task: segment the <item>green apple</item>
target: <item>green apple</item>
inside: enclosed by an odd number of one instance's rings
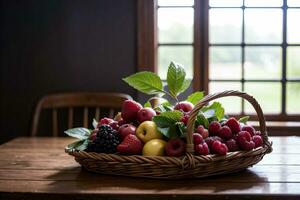
[[[142,152],[144,156],[164,156],[165,154],[165,147],[167,143],[167,142],[161,139],[153,139],[149,141],[144,145],[143,150]]]
[[[160,139],[164,136],[157,130],[157,128],[156,124],[152,121],[144,121],[144,122],[140,124],[136,130],[136,134],[139,139],[145,143],[153,139]]]

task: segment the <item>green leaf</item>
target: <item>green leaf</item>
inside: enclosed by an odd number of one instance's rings
[[[158,115],[156,117],[155,115],[152,119],[155,123],[158,126],[156,127],[166,128],[164,127],[169,127],[175,123],[176,123],[176,121],[170,118],[164,116]]]
[[[160,127],[157,128],[159,132],[160,132],[166,137],[172,139],[180,137],[184,137],[185,133],[185,128],[183,126],[185,125],[178,122],[174,124],[169,127],[162,128]]]
[[[157,130],[163,135],[168,138],[169,138],[169,133],[170,127],[163,127],[165,128],[161,127],[157,127]]]
[[[195,123],[195,127],[199,127],[197,126],[202,125],[206,128],[208,128],[209,124],[209,122],[207,118],[201,113],[199,113],[196,118]]]
[[[75,149],[79,151],[81,151],[86,150],[89,142],[86,138],[86,140],[80,140],[72,143],[68,145],[68,148],[71,149]]]
[[[180,121],[183,115],[183,113],[177,110],[173,110],[175,111],[169,111],[161,113],[159,116],[164,117],[171,120],[175,122]]]
[[[188,89],[191,83],[191,80],[184,80],[182,87],[179,92],[180,93],[184,92],[187,88]]]
[[[173,108],[169,106],[165,105],[160,105],[155,108],[153,109],[160,112],[164,112],[173,111]]]
[[[249,116],[245,116],[239,119],[240,124],[241,123],[242,123],[246,124],[250,117]]]
[[[97,128],[98,123],[96,119],[93,119],[93,120],[92,124],[94,128]]]
[[[168,101],[165,102],[160,105],[171,107],[173,105]]]
[[[173,125],[169,127],[168,134],[165,136],[171,139],[174,139],[180,137],[179,135],[181,134],[178,132],[179,130],[176,124],[173,124]]]
[[[151,104],[148,100],[144,105],[145,109],[147,107],[152,108]]]
[[[222,103],[216,102],[214,102],[214,103],[208,106],[203,107],[201,110],[201,111],[206,118],[211,118],[216,117],[218,120],[219,121],[223,118],[224,114],[224,109],[221,104]]]
[[[160,115],[156,116],[153,117],[153,120],[157,126],[158,131],[162,133],[165,136],[169,138],[173,138],[180,137],[184,134],[182,133],[183,129],[182,125],[184,126],[182,122],[180,122],[181,118],[183,114],[179,111],[175,110],[177,111],[172,111],[162,112]]]
[[[189,97],[185,100],[189,102],[190,102],[195,105],[204,97],[204,93],[202,92],[196,91],[198,92],[195,92],[188,96]]]
[[[176,97],[177,95],[181,90],[185,79],[186,73],[183,67],[176,63],[172,62],[171,62],[168,68],[167,77],[167,82],[170,93],[173,97]]]
[[[178,137],[186,137],[186,130],[187,132],[186,127],[183,122],[177,122],[176,124],[178,131],[178,133],[176,133],[180,136]]]
[[[143,72],[139,72],[130,76],[123,78],[124,81],[134,88],[140,91],[141,92],[151,95],[152,94],[157,94],[164,93],[163,88],[162,81],[159,76],[152,72],[144,71]]]
[[[84,140],[88,138],[91,132],[89,129],[83,128],[71,128],[73,129],[69,129],[65,131],[64,132],[64,133],[72,137],[77,138],[81,140]]]

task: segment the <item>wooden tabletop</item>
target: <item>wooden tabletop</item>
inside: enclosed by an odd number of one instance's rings
[[[281,199],[284,197],[290,197],[287,199],[300,199],[300,137],[272,137],[274,151],[270,154],[265,156],[261,162],[245,171],[233,174],[194,180],[188,180],[166,181],[95,174],[82,170],[72,157],[64,153],[64,147],[73,140],[69,138],[18,138],[0,146],[0,199],[97,199],[207,199],[247,199],[251,198],[262,199]]]

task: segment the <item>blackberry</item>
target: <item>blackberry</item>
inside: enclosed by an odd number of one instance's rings
[[[116,130],[112,129],[109,125],[103,125],[99,126],[99,129],[94,140],[95,141],[91,141],[88,146],[87,151],[91,152],[106,153],[114,153],[117,151],[117,147],[120,142],[120,140]]]

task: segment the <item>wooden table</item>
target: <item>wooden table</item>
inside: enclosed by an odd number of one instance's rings
[[[251,198],[262,199],[281,199],[284,197],[289,197],[286,199],[300,199],[300,137],[272,137],[274,151],[263,159],[260,163],[245,171],[234,174],[195,180],[163,181],[138,178],[132,178],[95,174],[82,170],[80,166],[71,157],[64,153],[64,147],[73,140],[69,138],[18,138],[0,146],[0,199],[111,199],[220,199],[247,199]]]

